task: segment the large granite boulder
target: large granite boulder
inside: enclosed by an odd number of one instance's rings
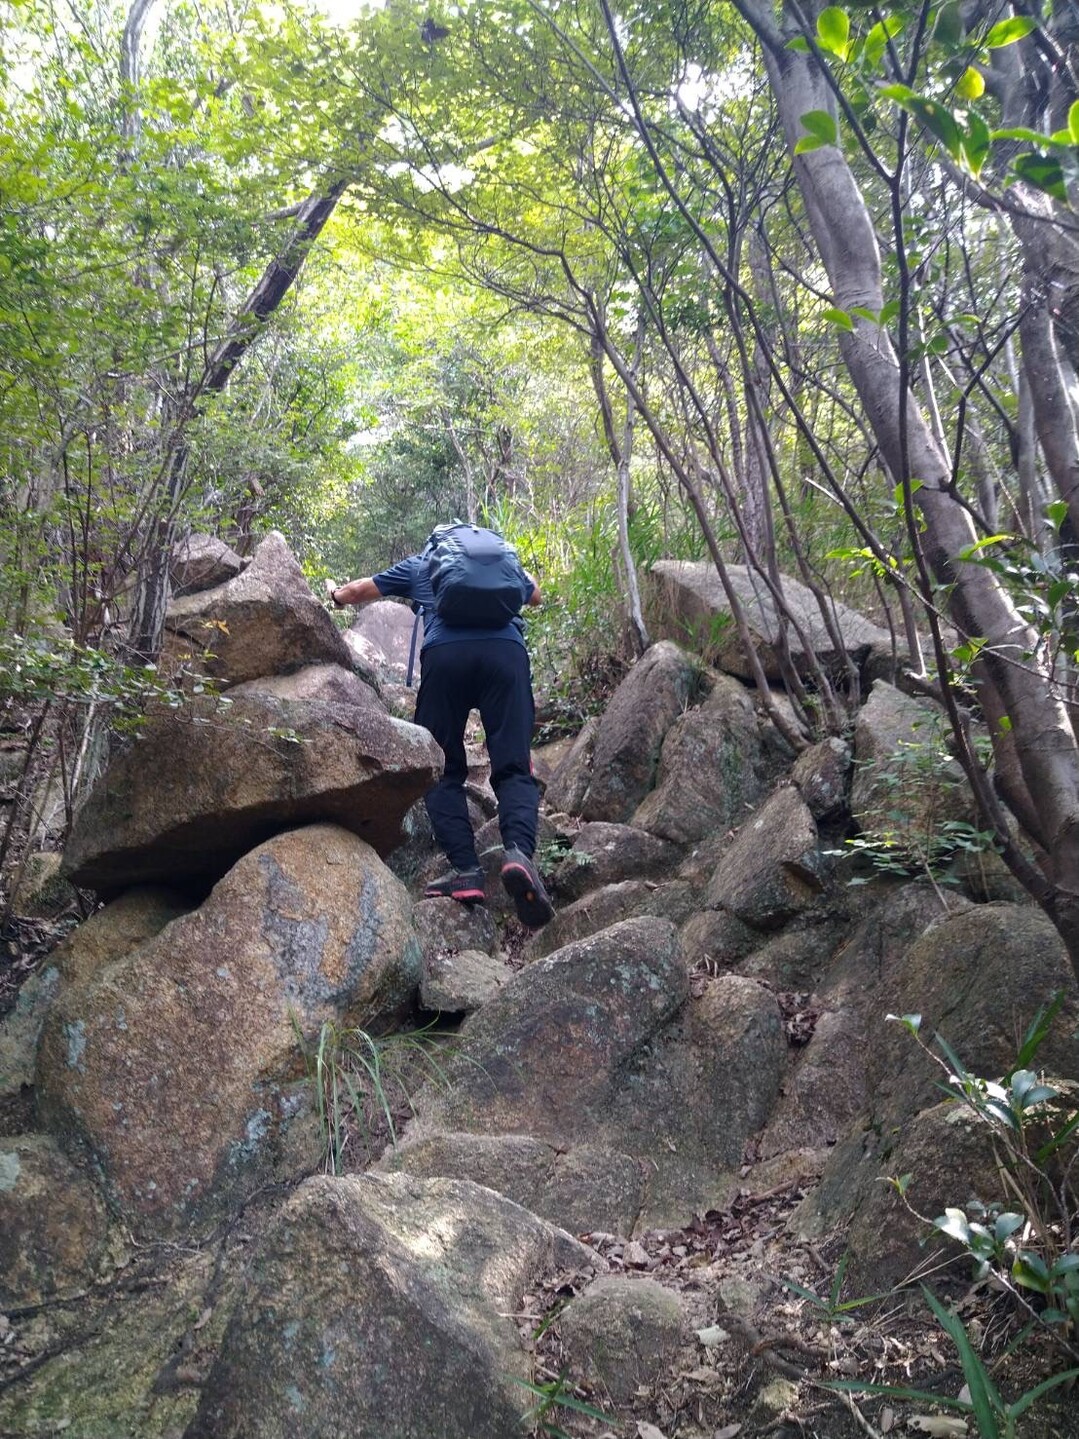
[[[644,595],[651,633],[669,638],[699,653],[718,668],[744,679],[753,678],[725,591],[712,563],[661,559],[645,576]],[[793,625],[786,626],[786,638],[792,662],[801,672],[809,669],[813,655],[828,673],[841,677],[849,660],[857,669],[865,665],[873,654],[891,654],[891,636],[839,602],[831,601],[832,616],[842,642],[838,649],[824,621],[818,601],[806,586],[788,576],[780,577],[785,603],[808,642],[804,645]],[[727,566],[730,584],[742,607],[753,646],[768,680],[782,680],[777,643],[782,630],[774,599],[763,579],[745,566]]]
[[[113,904],[100,910],[70,932],[50,954],[47,962],[21,985],[14,1007],[0,1020],[0,1132],[19,1134],[25,1128],[33,1093],[39,1040],[47,1016],[61,984],[88,980],[104,965],[122,957],[191,907],[173,891],[148,888],[131,890]]]
[[[701,705],[676,719],[664,739],[655,787],[633,815],[633,824],[679,844],[691,844],[704,837],[738,827],[765,795],[767,762],[751,698],[739,681],[719,674],[708,697]]]
[[[784,1083],[783,1092],[760,1143],[759,1151],[763,1159],[805,1146],[821,1149],[831,1148],[866,1110],[868,1098],[866,1026],[864,1016],[854,1007],[826,1011],[816,1018],[812,1035]]]
[[[686,920],[699,902],[699,891],[687,881],[677,880],[662,883],[637,878],[593,890],[572,904],[557,907],[553,920],[527,940],[522,953],[529,960],[546,956],[568,944],[598,933],[623,920],[644,915],[652,915],[679,924]]]
[[[646,1162],[647,1187],[641,1214],[642,1225],[666,1227],[684,1224],[686,1215],[727,1204],[739,1190],[747,1142],[763,1127],[776,1102],[787,1067],[787,1047],[780,1010],[774,995],[760,983],[737,975],[721,975],[696,992],[655,1044],[629,1064],[612,1098],[607,1123],[592,1138],[593,1145],[605,1141]]]
[[[591,771],[578,812],[586,819],[626,823],[655,782],[662,744],[669,729],[692,699],[697,679],[694,661],[674,644],[662,641],[648,649],[618,687],[598,725],[593,750]]]
[[[108,1216],[92,1184],[72,1166],[50,1138],[39,1133],[0,1139],[0,1308],[35,1304],[80,1289],[95,1276],[95,1270],[105,1254]]]
[[[499,932],[487,905],[466,905],[445,899],[422,899],[415,904],[414,922],[425,960],[432,961],[449,954],[470,950],[495,955],[499,947]]]
[[[237,576],[244,567],[244,560],[224,541],[212,535],[195,533],[178,543],[172,555],[169,572],[173,595],[178,597],[192,594],[222,585]]]
[[[382,1157],[377,1167],[391,1171],[399,1169],[423,1177],[452,1177],[482,1184],[576,1235],[597,1231],[627,1235],[636,1228],[646,1195],[645,1162],[611,1149],[584,1144],[564,1145],[519,1134],[480,1134],[453,1132],[409,1138]]]
[[[334,663],[310,664],[285,675],[269,675],[243,682],[230,688],[229,699],[248,693],[263,694],[290,701],[319,701],[337,704],[384,709],[376,690],[353,670]]]
[[[33,1084],[38,1044],[47,1013],[58,988],[60,979],[59,970],[54,963],[41,968],[21,985],[14,1005],[0,1020],[0,1125],[6,1109],[15,1107],[20,1097],[29,1092]]]
[[[545,796],[547,807],[553,811],[573,815],[580,814],[591,776],[596,738],[600,725],[599,717],[593,716],[587,719],[567,752],[558,763],[547,785]]]
[[[531,1286],[558,1271],[594,1264],[597,1256],[570,1237],[488,1189],[466,1182],[423,1180],[402,1174],[310,1179],[292,1197],[259,1251],[185,1439],[278,1439],[301,1434],[307,1439],[337,1439],[346,1433],[383,1439],[506,1439],[520,1430],[530,1397],[522,1384],[530,1370],[513,1317]]]
[[[262,676],[283,673],[315,663],[332,663],[351,668],[351,652],[325,607],[315,599],[299,565],[280,533],[273,531],[261,541],[249,566],[226,583],[174,599],[167,610],[166,629],[193,645],[206,672],[226,686]]]
[[[421,966],[408,894],[368,845],[341,828],[321,824],[281,835],[241,858],[199,907],[91,974],[61,986],[44,1028],[37,1076],[40,1114],[72,1155],[89,1158],[115,1208],[142,1234],[168,1236],[216,1215],[261,1182],[294,1174],[317,1160],[319,1139],[308,1125],[305,1086],[299,1088],[298,1034],[313,1045],[324,1022],[378,1029],[400,1019],[413,1004]]]
[[[854,769],[850,801],[851,815],[862,832],[880,836],[918,863],[937,858],[935,848],[946,836],[941,826],[953,821],[971,824],[976,818],[973,798],[959,764],[946,752],[947,720],[941,708],[912,698],[879,679],[857,716],[854,738]]]
[[[811,746],[798,757],[790,771],[791,781],[802,797],[816,820],[829,819],[845,811],[849,804],[851,749],[847,742],[837,737],[830,737]]]
[[[657,878],[673,868],[679,853],[674,845],[637,826],[599,822],[585,823],[575,838],[572,846],[558,863],[553,874],[554,887],[559,897],[578,899],[586,893],[616,882],[629,881],[640,876]]]
[[[759,931],[776,929],[815,902],[823,890],[826,862],[819,850],[816,824],[807,806],[793,786],[777,789],[742,827],[721,860],[705,893],[705,903],[712,908],[721,907]]]
[[[935,1267],[943,1259],[960,1257],[960,1247],[915,1217],[921,1215],[931,1222],[949,1208],[964,1208],[972,1200],[1010,1210],[1015,1202],[994,1153],[990,1129],[961,1104],[938,1104],[913,1118],[897,1136],[896,1146],[878,1164],[852,1219],[848,1240],[850,1282],[858,1294],[883,1292]],[[901,1197],[889,1179],[910,1176],[905,1197]],[[964,1268],[969,1269],[969,1260],[964,1253]]]
[[[72,882],[108,893],[138,883],[214,881],[247,851],[277,831],[325,819],[348,828],[386,855],[400,843],[402,817],[441,772],[442,753],[428,731],[368,708],[315,701],[290,701],[248,692],[223,708],[206,699],[153,716],[140,736],[114,757],[76,815],[63,864]]]
[[[529,1136],[568,1151],[583,1145],[617,1160],[599,1168],[606,1186],[605,1213],[639,1208],[642,1223],[673,1223],[733,1190],[746,1138],[763,1124],[777,1093],[786,1054],[777,1002],[760,984],[732,977],[713,983],[690,1001],[689,981],[672,924],[643,916],[625,921],[528,965],[463,1026],[458,1049],[446,1067],[446,1082],[427,1087],[416,1099],[417,1119],[406,1134],[406,1145],[454,1134]],[[560,1189],[545,1173],[538,1191],[514,1190],[523,1203],[543,1203],[558,1223],[581,1217],[568,1185]],[[514,1184],[528,1182],[514,1165]],[[497,1166],[499,1155],[488,1154],[488,1166]],[[641,1167],[627,1169],[626,1157]]]
[[[443,1014],[467,1014],[481,1008],[511,978],[512,972],[505,960],[479,950],[447,951],[425,960],[419,988],[419,1002],[422,1009]]]
[[[1059,933],[1040,909],[1006,903],[965,906],[945,915],[913,941],[881,981],[879,1013],[871,1017],[870,1085],[875,1119],[896,1125],[931,1101],[942,1074],[901,1025],[885,1023],[885,1014],[921,1013],[925,1040],[938,1031],[970,1072],[985,1078],[997,1078],[1012,1067],[1023,1035],[1034,1016],[1060,992],[1064,997],[1061,1010],[1035,1061],[1037,1068],[1068,1079],[1079,1076],[1079,990]]]
[[[627,1063],[651,1040],[688,998],[689,985],[673,926],[661,920],[642,918],[619,923],[595,937],[569,946],[521,971],[492,1001],[466,1023],[449,1071],[454,1081],[429,1093],[430,1110],[441,1129],[457,1128],[489,1133],[526,1133],[561,1142],[587,1139],[608,1111],[611,1093]],[[558,1052],[559,1063],[551,1064],[551,1054]]]
[[[10,898],[11,913],[25,919],[53,920],[76,909],[79,898],[74,888],[61,875],[61,855],[54,851],[28,853],[22,860],[14,877]]]
[[[391,682],[402,684],[406,682],[409,656],[415,630],[415,650],[413,683],[417,685],[420,677],[420,655],[424,634],[422,618],[416,628],[416,617],[409,606],[397,600],[387,599],[359,607],[345,635],[346,641],[353,650],[374,663],[380,676]]]

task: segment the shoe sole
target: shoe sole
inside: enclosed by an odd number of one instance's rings
[[[447,892],[443,890],[427,890],[424,898],[442,898],[447,897],[462,903],[486,903],[486,894],[484,890],[473,888],[464,888]]]
[[[501,870],[503,886],[514,901],[518,917],[525,926],[539,929],[553,917],[553,908],[546,896],[537,891],[533,878],[525,867],[510,863]]]

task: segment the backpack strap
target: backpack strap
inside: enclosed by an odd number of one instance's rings
[[[415,616],[410,645],[406,679],[406,686],[411,688],[413,679],[418,634],[421,618],[421,609],[417,606],[415,610]]]

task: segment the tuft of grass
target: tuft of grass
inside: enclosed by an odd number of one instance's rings
[[[400,1122],[414,1112],[413,1097],[420,1085],[429,1080],[444,1086],[448,1079],[438,1057],[446,1041],[430,1026],[378,1037],[360,1028],[341,1025],[333,1021],[324,1022],[314,1043],[307,1042],[294,1015],[293,1022],[306,1070],[314,1086],[316,1111],[324,1146],[324,1169],[333,1175],[345,1172],[347,1154],[355,1154],[353,1169],[370,1163],[388,1145],[396,1147]]]
[[[572,1439],[557,1424],[553,1415],[560,1410],[582,1414],[590,1418],[602,1421],[609,1420],[610,1416],[577,1398],[565,1373],[546,1383],[539,1383],[514,1377],[514,1382],[520,1385],[532,1395],[536,1401],[522,1417],[522,1422],[531,1426],[533,1434],[545,1436],[549,1439]]]

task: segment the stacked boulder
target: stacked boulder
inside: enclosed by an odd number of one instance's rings
[[[199,648],[198,661],[221,693],[149,714],[142,732],[114,755],[76,817],[63,863],[67,879],[110,900],[57,950],[24,1009],[37,1049],[36,1094],[39,1122],[68,1162],[94,1178],[109,1207],[138,1236],[157,1239],[205,1229],[261,1183],[299,1177],[316,1163],[320,1144],[298,1046],[315,1042],[323,1024],[389,1028],[413,1011],[420,974],[420,950],[408,892],[383,861],[402,841],[402,820],[440,772],[441,755],[428,733],[387,714],[377,692],[355,674],[349,649],[279,534],[268,535],[247,566],[233,565],[210,544],[188,544],[181,560],[185,591],[168,610],[169,633]],[[40,1145],[19,1151],[21,1185],[46,1161]]]

